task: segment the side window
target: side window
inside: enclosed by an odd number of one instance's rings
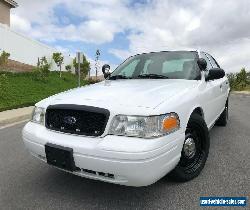
[[[209,69],[213,68],[210,61],[206,55],[205,53],[201,52],[200,55],[201,53],[201,58],[204,58],[206,60],[207,64],[207,70],[211,70]]]
[[[212,56],[206,53],[206,54],[209,59],[211,63],[214,68],[219,68],[219,65],[218,64]]]

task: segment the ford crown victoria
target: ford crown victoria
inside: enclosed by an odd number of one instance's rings
[[[224,72],[214,58],[207,53],[195,51],[167,51],[139,54],[128,58],[111,73],[109,65],[103,65],[103,71],[105,80],[95,84],[70,90],[50,97],[36,104],[31,121],[26,124],[22,132],[25,145],[32,155],[49,164],[63,170],[80,176],[112,183],[131,186],[144,186],[152,184],[167,174],[177,181],[188,181],[199,175],[203,168],[208,157],[210,141],[209,136],[209,130],[215,125],[226,126],[228,117],[228,106],[229,84]]]

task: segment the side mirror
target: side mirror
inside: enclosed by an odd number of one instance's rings
[[[104,77],[105,79],[109,77],[111,73],[110,70],[110,65],[106,64],[105,63],[102,67],[102,71],[104,75]]]
[[[206,78],[206,82],[207,81],[223,78],[225,75],[225,71],[223,69],[217,68],[214,68],[210,69]]]
[[[201,71],[205,71],[207,67],[207,63],[205,59],[203,58],[199,58],[197,61],[197,63]]]

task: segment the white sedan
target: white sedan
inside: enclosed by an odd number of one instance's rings
[[[49,164],[63,170],[80,176],[112,183],[131,186],[144,186],[152,184],[167,174],[177,181],[188,181],[199,175],[205,164],[209,151],[209,130],[216,124],[223,126],[227,125],[228,109],[229,84],[224,72],[213,57],[207,53],[194,51],[167,51],[141,54],[130,57],[113,71],[109,74],[109,65],[104,65],[103,70],[106,80],[96,84],[70,90],[50,97],[36,104],[31,121],[26,124],[23,130],[23,139],[26,146],[32,155]]]

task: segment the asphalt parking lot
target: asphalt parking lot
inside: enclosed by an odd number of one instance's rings
[[[60,171],[45,164],[31,157],[25,149],[21,139],[21,130],[24,124],[20,124],[0,130],[0,208],[5,210],[10,209],[172,209],[205,209],[199,206],[199,200],[200,196],[248,196],[248,206],[245,208],[249,208],[250,178],[250,96],[238,95],[232,95],[230,98],[230,117],[227,127],[214,127],[210,132],[211,141],[210,152],[206,165],[199,177],[187,183],[175,183],[166,178],[164,178],[151,186],[138,188],[127,187],[95,181],[79,177]],[[217,209],[213,207],[207,207],[210,209]]]

